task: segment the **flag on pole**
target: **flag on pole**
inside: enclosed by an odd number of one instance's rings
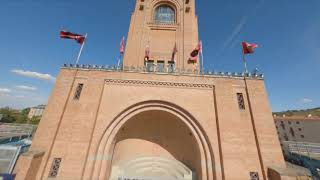
[[[125,37],[123,37],[120,43],[120,54],[123,55],[125,51]]]
[[[178,51],[176,43],[175,44],[173,49],[171,61],[175,61],[175,55]]]
[[[258,47],[258,45],[256,44],[244,42],[242,42],[243,54],[250,54],[254,53],[254,49]]]
[[[144,57],[145,61],[148,61],[150,57],[150,50],[149,43],[146,47],[145,52],[145,59]]]
[[[191,52],[189,60],[190,63],[195,63],[197,62],[199,53],[202,51],[202,44],[203,43],[199,42],[196,48]]]
[[[83,44],[86,38],[85,36],[73,33],[66,31],[60,31],[60,37],[63,39],[71,39],[76,40],[79,44]]]

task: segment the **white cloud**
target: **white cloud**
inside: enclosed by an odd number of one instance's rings
[[[22,90],[31,91],[35,91],[38,89],[36,87],[30,86],[20,85],[15,87]]]
[[[11,70],[11,72],[15,73],[15,74],[27,77],[40,79],[42,80],[55,81],[56,78],[52,76],[49,74],[45,74],[37,72],[28,71],[16,69],[12,69],[14,70]]]
[[[0,94],[4,94],[12,92],[11,91],[11,90],[6,88],[0,88]]]
[[[300,101],[303,103],[307,104],[308,103],[312,103],[313,101],[313,100],[308,98],[304,98]]]

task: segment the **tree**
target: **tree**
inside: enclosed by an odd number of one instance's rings
[[[8,114],[4,114],[1,120],[1,122],[6,123],[11,123],[15,122],[15,118],[12,116]]]
[[[31,118],[30,123],[36,125],[38,125],[41,119],[41,116],[35,116]]]

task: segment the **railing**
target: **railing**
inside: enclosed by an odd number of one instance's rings
[[[145,73],[162,74],[183,75],[203,76],[210,77],[224,77],[241,78],[260,79],[264,79],[264,74],[263,74],[257,72],[249,73],[240,72],[242,73],[234,72],[227,72],[215,71],[207,70],[203,72],[193,71],[195,70],[190,69],[186,69],[174,68],[174,72],[167,72],[170,70],[165,68],[164,71],[157,71],[157,69],[153,67],[153,70],[149,70],[145,67],[136,67],[132,66],[128,67],[128,66],[121,67],[105,65],[92,65],[86,64],[88,65],[82,64],[63,64],[62,68],[90,70],[110,71],[113,72],[130,72]]]

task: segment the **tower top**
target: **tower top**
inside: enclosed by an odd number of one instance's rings
[[[189,69],[195,72],[199,71],[198,61],[190,61],[190,54],[196,47],[198,43],[198,24],[195,12],[195,0],[137,0],[134,12],[132,15],[128,36],[127,47],[124,57],[124,66],[146,67],[149,71],[171,71],[177,68]]]

